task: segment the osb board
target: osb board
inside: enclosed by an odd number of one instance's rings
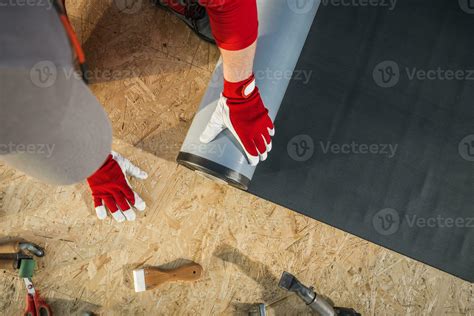
[[[295,213],[231,188],[214,184],[175,164],[174,159],[207,84],[218,55],[217,49],[199,40],[184,25],[167,13],[150,6],[147,0],[135,1],[141,5],[135,13],[120,12],[116,1],[67,1],[71,20],[86,51],[93,76],[91,88],[109,113],[116,136],[126,142],[116,142],[115,148],[150,173],[150,178],[142,182],[132,181],[149,206],[135,223],[116,224],[111,219],[101,222],[95,218],[87,186],[83,184],[67,187],[50,187],[4,166],[0,166],[0,235],[27,238],[46,247],[47,257],[41,260],[34,281],[58,315],[71,315],[90,310],[106,315],[189,315],[244,314],[256,303],[266,302],[271,314],[288,315],[311,313],[300,301],[276,287],[282,270],[293,272],[304,282],[332,299],[337,305],[354,307],[365,315],[472,315],[474,310],[473,285]],[[202,279],[196,282],[168,284],[155,291],[135,294],[130,281],[132,268],[143,265],[175,265],[184,260],[194,260],[206,269]],[[0,273],[0,314],[17,315],[24,307],[25,288],[13,272]],[[135,145],[154,154],[148,154],[127,144]]]
[[[146,181],[131,181],[149,205],[146,211],[139,214],[136,222],[118,224],[109,218],[104,221],[96,220],[87,186],[83,184],[67,187],[53,187],[41,183],[5,166],[0,166],[0,231],[2,236],[22,237],[46,247],[47,256],[39,261],[39,268],[33,280],[58,315],[74,315],[89,309],[104,315],[243,315],[257,303],[267,303],[270,315],[302,315],[311,313],[304,304],[276,286],[283,270],[292,272],[308,285],[314,285],[317,291],[330,297],[336,305],[354,307],[365,315],[474,315],[474,286],[449,275],[321,223],[227,186],[218,185],[171,162],[135,148],[123,142],[116,141],[113,147],[151,174]],[[154,291],[135,294],[130,280],[133,268],[144,265],[161,266],[174,266],[185,260],[199,262],[205,270],[202,278],[196,282],[167,284]],[[25,287],[13,272],[0,273],[0,315],[18,315],[24,306]]]
[[[115,136],[139,147],[155,151],[155,154],[170,160],[174,159],[201,99],[219,57],[218,48],[201,40],[183,23],[169,13],[152,5],[147,1],[137,1],[136,9],[123,11],[122,0],[101,2],[87,1],[67,2],[69,16],[82,42],[91,76],[91,88],[108,113],[112,123]],[[168,139],[166,143],[157,148],[156,143],[161,142],[164,138]]]

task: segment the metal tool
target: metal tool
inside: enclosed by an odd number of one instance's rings
[[[18,253],[22,251],[26,251],[35,256],[39,257],[43,257],[45,254],[43,249],[39,246],[33,243],[27,242],[15,241],[11,241],[9,242],[0,244],[0,254],[13,254]]]
[[[25,278],[23,279],[27,289],[27,305],[23,316],[52,316],[53,314],[51,309],[46,303],[40,296],[38,292],[36,291],[30,278]]]
[[[31,259],[32,257],[20,252],[20,253],[4,255],[5,254],[0,254],[0,269],[13,271],[19,269],[21,265],[21,261],[27,259]]]
[[[0,244],[0,269],[11,270],[19,270],[19,276],[23,279],[27,289],[27,303],[24,316],[53,316],[52,312],[50,308],[40,296],[33,286],[31,279],[33,275],[36,264],[33,257],[43,257],[45,254],[45,250],[36,244],[22,241],[15,240]]]
[[[351,308],[333,307],[331,303],[323,297],[317,294],[313,289],[313,287],[308,287],[302,284],[296,277],[289,273],[285,271],[282,275],[279,283],[279,287],[289,291],[297,294],[312,310],[316,311],[319,315],[324,316],[362,316]]]
[[[36,244],[28,242],[20,242],[18,246],[20,250],[26,251],[37,257],[43,257],[45,254],[44,249],[39,246]]]
[[[254,309],[249,312],[248,315],[249,316],[265,316],[267,315],[266,310],[266,305],[263,303],[261,303],[256,306],[254,306]]]
[[[0,269],[13,270],[20,269],[21,263],[24,260],[29,260],[33,259],[33,256],[39,257],[43,257],[45,254],[44,249],[34,243],[26,242],[15,241],[11,241],[6,243],[0,244]]]

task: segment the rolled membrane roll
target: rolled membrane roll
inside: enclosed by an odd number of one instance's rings
[[[321,0],[257,0],[259,19],[259,36],[254,66],[254,72],[262,98],[269,111],[270,117],[274,120],[277,114],[319,6]],[[199,137],[207,125],[216,107],[223,88],[223,75],[222,60],[219,60],[203,99],[190,127],[177,159],[179,163],[208,177],[226,182],[231,185],[246,190],[256,169],[249,164],[240,146],[228,130],[224,131],[213,141],[208,144],[201,143]],[[276,126],[276,134],[278,134],[278,126]]]

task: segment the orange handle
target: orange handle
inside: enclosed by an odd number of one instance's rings
[[[53,314],[51,309],[41,297],[40,297],[38,292],[35,293],[34,302],[36,306],[36,311],[38,316],[52,316]]]
[[[33,296],[29,294],[27,294],[26,308],[25,311],[23,315],[26,316],[35,316],[37,315]]]
[[[144,268],[145,276],[146,289],[152,289],[157,287],[167,282],[174,281],[192,281],[196,280],[200,278],[203,270],[199,264],[195,263],[191,263],[175,269],[169,270],[163,270],[159,268]]]

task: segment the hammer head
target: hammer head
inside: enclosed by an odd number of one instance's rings
[[[289,291],[295,293],[307,304],[311,304],[314,300],[317,294],[314,292],[312,287],[308,287],[301,283],[296,277],[291,274],[287,272],[283,272],[279,283],[279,287]]]
[[[296,277],[289,273],[285,271],[283,272],[278,285],[279,285],[279,287],[289,291],[293,291],[293,288],[299,284],[300,283],[296,278]]]

